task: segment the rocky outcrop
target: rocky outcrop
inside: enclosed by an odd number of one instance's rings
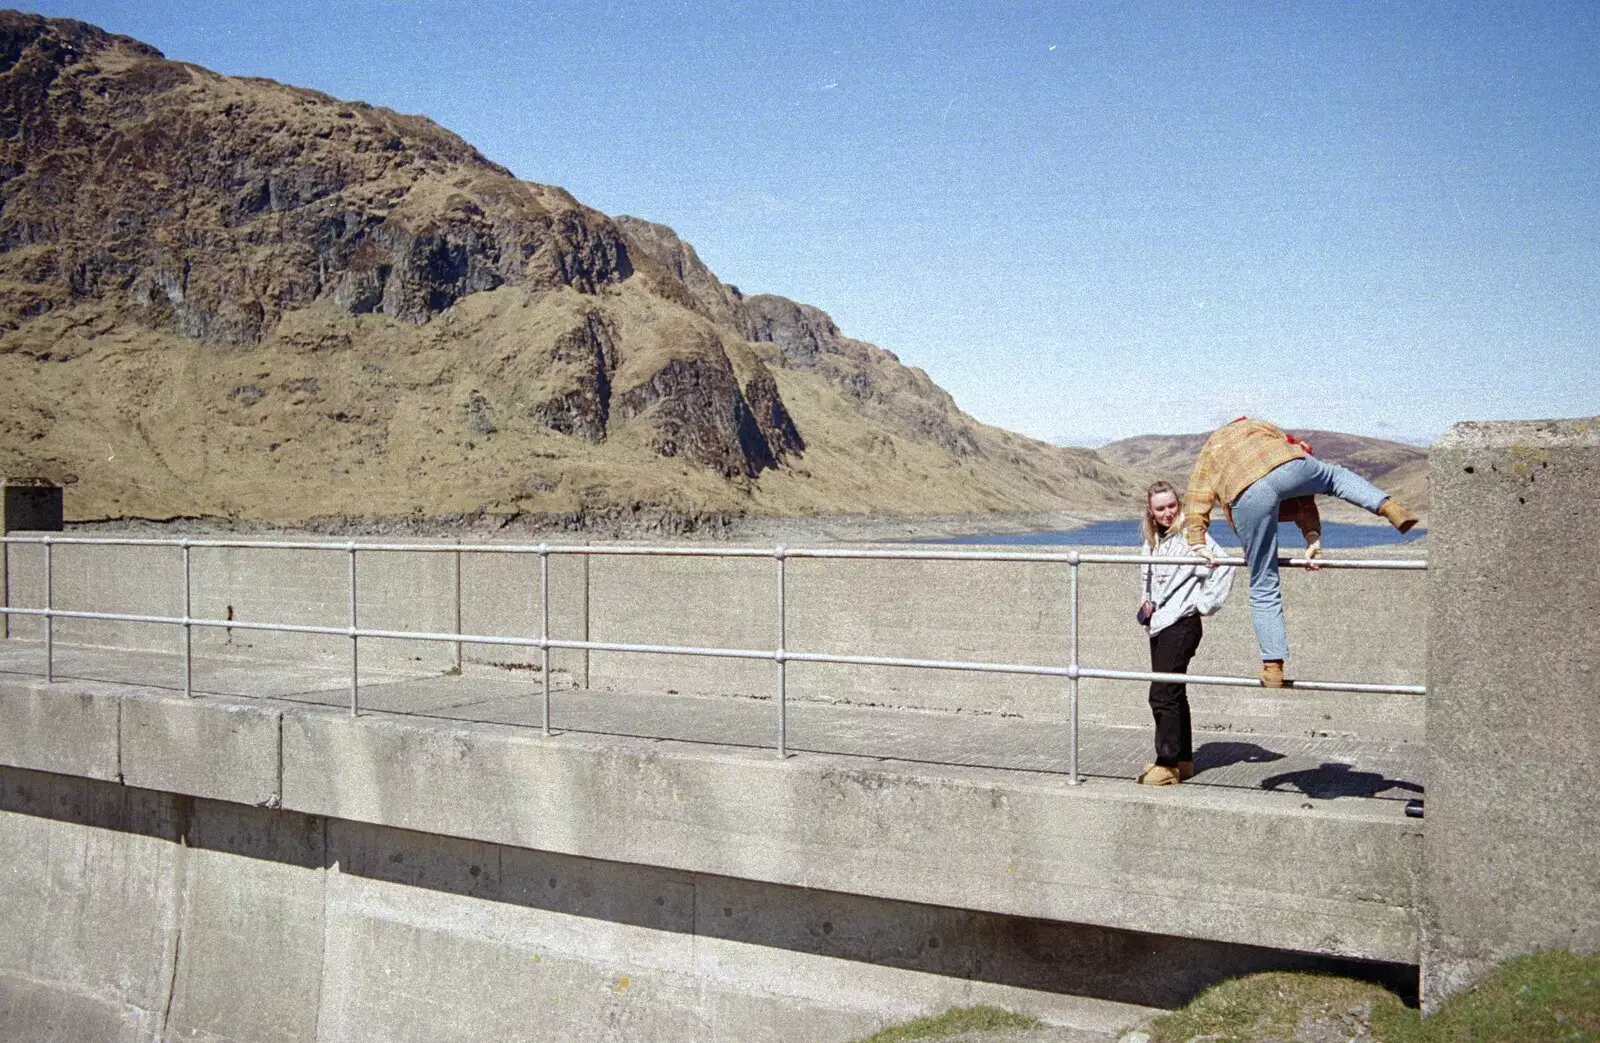
[[[615,332],[607,319],[597,311],[586,313],[581,324],[556,338],[549,354],[548,378],[554,390],[531,409],[530,414],[537,422],[554,431],[580,438],[592,444],[600,442],[606,435],[611,409],[611,380],[616,368],[617,353]]]
[[[510,283],[537,290],[566,285],[587,293],[626,278],[632,272],[621,233],[610,221],[557,190],[523,183],[432,122],[267,81],[233,79],[165,60],[154,48],[77,23],[14,13],[0,13],[0,96],[9,102],[0,118],[0,248],[0,277],[33,290],[20,314],[0,317],[14,329],[18,319],[82,298],[114,299],[144,308],[148,322],[173,324],[186,338],[237,344],[255,342],[285,312],[329,295],[349,314],[376,312],[416,324],[440,313],[467,294]]]
[[[819,309],[775,295],[754,295],[740,301],[753,340],[771,342],[779,348],[786,363],[794,368],[822,373],[859,404],[894,418],[959,457],[982,452],[973,426],[959,410],[952,398],[919,368],[903,366],[892,352],[843,336],[829,315]]]
[[[644,253],[656,261],[682,285],[687,294],[687,302],[693,309],[713,322],[734,331],[747,340],[757,340],[743,304],[743,296],[737,288],[722,282],[701,260],[692,245],[682,240],[671,227],[620,214],[615,220],[626,235],[635,253]]]

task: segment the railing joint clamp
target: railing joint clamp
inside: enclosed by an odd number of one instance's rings
[[[1067,555],[1067,560],[1069,565],[1076,566],[1080,564],[1080,553],[1076,550],[1070,550]]]
[[[780,664],[787,662],[790,657],[786,650],[782,648],[779,648],[774,651],[774,661]]]
[[[1068,665],[1066,669],[1066,676],[1070,679],[1075,680],[1081,678],[1081,672],[1078,664],[1074,663]]]
[[[783,560],[787,555],[786,548],[781,544],[779,544],[774,547],[773,555],[776,560]]]

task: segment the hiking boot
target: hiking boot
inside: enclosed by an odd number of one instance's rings
[[[1180,774],[1178,769],[1150,763],[1136,781],[1140,784],[1150,786],[1165,786],[1178,784],[1180,780]]]
[[[1179,779],[1181,781],[1186,781],[1195,776],[1195,770],[1194,763],[1191,759],[1187,761],[1179,761],[1177,766]]]
[[[1260,679],[1263,686],[1269,688],[1281,688],[1285,687],[1284,666],[1281,660],[1271,660],[1263,661],[1260,673]]]
[[[1396,530],[1402,534],[1406,533],[1417,524],[1418,518],[1410,511],[1398,503],[1394,498],[1390,497],[1380,507],[1377,513],[1390,522]]]

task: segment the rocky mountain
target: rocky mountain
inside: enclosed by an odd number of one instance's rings
[[[823,311],[773,295],[746,295],[719,280],[668,227],[593,211],[561,189],[522,181],[431,121],[266,80],[237,78],[166,59],[152,47],[81,23],[0,12],[0,469],[66,482],[70,518],[205,516],[286,524],[353,518],[429,518],[479,512],[582,520],[621,513],[687,521],[703,516],[860,512],[941,514],[1125,507],[1138,480],[1087,450],[1058,448],[975,422],[925,375],[877,347],[845,337]]]
[[[1310,444],[1318,457],[1354,470],[1416,510],[1423,511],[1428,508],[1427,450],[1412,445],[1357,435],[1313,429],[1296,429],[1292,432]],[[1097,452],[1108,461],[1172,482],[1183,491],[1200,449],[1210,432],[1196,434],[1139,436],[1103,445]],[[1352,507],[1352,518],[1333,506],[1333,516],[1341,520],[1367,520],[1371,517]]]

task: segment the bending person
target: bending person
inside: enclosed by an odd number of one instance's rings
[[[1416,524],[1417,518],[1376,486],[1349,470],[1311,456],[1310,446],[1266,421],[1242,417],[1212,433],[1200,451],[1186,496],[1187,543],[1204,555],[1211,509],[1220,503],[1243,544],[1250,571],[1250,603],[1262,661],[1260,680],[1265,687],[1283,687],[1287,646],[1278,563],[1278,520],[1295,520],[1307,540],[1309,558],[1321,556],[1320,517],[1313,495],[1328,493],[1383,517],[1403,534]]]
[[[1138,618],[1148,627],[1152,672],[1185,674],[1203,636],[1202,617],[1219,611],[1231,588],[1233,568],[1174,562],[1170,564],[1146,563],[1141,567],[1144,599]],[[1154,718],[1156,759],[1136,780],[1145,785],[1171,785],[1194,776],[1191,718],[1185,683],[1158,681],[1150,684],[1149,701]],[[1147,489],[1143,533],[1146,552],[1153,557],[1183,558],[1196,556],[1187,543],[1181,522],[1182,509],[1175,487],[1161,480]],[[1214,558],[1222,550],[1207,533],[1204,545]]]

